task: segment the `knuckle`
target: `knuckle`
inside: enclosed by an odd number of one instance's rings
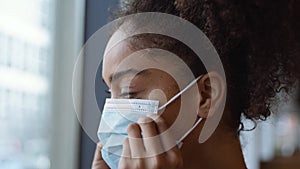
[[[119,169],[132,169],[130,166],[126,165],[124,165],[120,164],[118,168]]]
[[[155,118],[155,120],[156,124],[161,125],[165,125],[166,124],[165,120],[161,117],[159,117]]]
[[[163,166],[161,164],[155,163],[153,164],[152,164],[151,168],[154,169],[159,169]]]
[[[146,168],[144,167],[144,163],[143,159],[139,158],[140,159],[136,159],[135,167],[134,168],[138,169],[142,168]]]
[[[164,125],[165,123],[165,121],[161,118],[160,118],[156,120],[156,124],[159,125]]]
[[[149,117],[142,117],[138,119],[138,123],[142,125],[144,124],[153,123],[153,119]]]
[[[179,155],[174,155],[170,158],[169,159],[170,163],[177,168],[180,167],[184,166],[183,165],[183,158]]]
[[[130,167],[126,161],[128,161],[123,158],[121,158],[119,162],[119,164],[118,169],[130,169]]]
[[[158,169],[162,168],[164,163],[162,158],[158,157],[154,157],[156,158],[153,158],[152,164],[152,168],[154,169]]]

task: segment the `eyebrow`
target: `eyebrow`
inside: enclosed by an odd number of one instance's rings
[[[111,84],[112,80],[115,80],[127,74],[139,74],[145,71],[141,71],[134,69],[128,69],[123,71],[117,72],[113,74],[109,77],[109,81]]]

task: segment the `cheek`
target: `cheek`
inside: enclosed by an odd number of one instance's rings
[[[159,106],[165,105],[164,104],[168,101],[174,97],[179,91],[179,90],[178,86],[174,85],[171,85],[166,87],[166,86],[161,89],[156,89],[152,90],[149,95],[149,99],[159,100]],[[181,98],[179,97],[173,101],[169,104],[168,104],[166,108],[162,109],[159,113],[161,113],[162,116],[168,125],[169,126],[173,124],[176,119],[178,114],[180,110]]]
[[[140,96],[145,99],[154,100],[158,100],[159,102],[159,107],[163,105],[172,98],[180,91],[178,86],[176,82],[171,76],[166,73],[159,71],[153,70],[148,77],[144,79],[142,78],[136,81],[132,82],[140,85],[143,86],[145,90]],[[169,104],[165,109],[160,111],[161,114],[162,112],[162,116],[168,125],[170,125],[175,121],[180,110],[180,105],[181,101],[180,97],[179,97]]]
[[[159,107],[160,107],[168,101],[167,98],[167,97],[163,90],[159,89],[153,89],[148,95],[148,99],[151,100],[158,100],[159,102]]]
[[[162,115],[163,119],[167,122],[168,126],[171,126],[175,121],[177,117],[180,110],[180,105],[181,101],[180,97],[179,97],[167,106],[162,113]]]

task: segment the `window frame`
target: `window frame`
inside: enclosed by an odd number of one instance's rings
[[[54,57],[52,81],[52,85],[53,95],[51,96],[52,100],[52,112],[51,141],[51,153],[50,151],[51,168],[78,168],[79,164],[78,160],[79,156],[79,134],[80,132],[79,123],[74,109],[72,95],[72,84],[73,70],[76,59],[84,41],[84,31],[85,9],[85,0],[66,1],[56,0],[55,3],[55,10],[56,17],[54,30],[55,34],[54,39]]]

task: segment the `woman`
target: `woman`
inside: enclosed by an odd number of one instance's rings
[[[126,75],[112,83],[111,78],[119,64],[132,53],[147,48],[158,48],[169,51],[179,56],[190,68],[195,77],[199,77],[196,82],[201,100],[198,106],[198,119],[205,119],[191,131],[183,141],[183,147],[176,146],[166,151],[150,157],[140,158],[133,158],[132,154],[138,150],[148,151],[155,150],[162,142],[155,144],[132,144],[131,138],[143,138],[158,135],[167,129],[176,119],[180,105],[180,97],[167,106],[161,116],[153,116],[141,118],[138,123],[130,124],[127,129],[128,137],[123,144],[123,154],[130,154],[121,157],[118,168],[143,169],[163,168],[170,169],[176,168],[193,169],[203,168],[207,169],[222,168],[246,168],[242,153],[238,135],[244,129],[241,119],[241,115],[251,120],[264,120],[271,114],[270,107],[277,102],[276,94],[282,90],[289,93],[295,85],[299,72],[300,36],[299,31],[299,14],[300,6],[299,2],[282,0],[277,1],[265,0],[234,1],[220,0],[129,0],[124,2],[117,15],[119,17],[142,12],[160,12],[175,15],[187,20],[195,25],[205,33],[218,52],[225,70],[227,85],[227,97],[224,87],[225,79],[217,72],[213,71],[207,72],[195,55],[189,48],[177,40],[161,35],[155,35],[147,34],[134,36],[120,43],[104,56],[103,69],[103,79],[110,89],[113,98],[148,99],[152,89],[159,89],[164,92],[166,97],[162,98],[158,94],[155,99],[165,103],[180,92],[176,82],[168,73],[155,69],[150,69],[133,77],[129,77],[130,81],[126,80]],[[221,121],[213,134],[205,143],[199,144],[198,137],[206,120],[209,116],[208,111],[212,109],[217,110],[220,105],[215,103],[226,96],[226,105]],[[95,154],[93,168],[105,169],[109,167],[103,159],[100,151],[102,147],[100,142]],[[122,92],[122,88],[125,83],[131,91]],[[147,59],[142,62],[152,62]],[[159,58],[154,61],[160,62]]]

